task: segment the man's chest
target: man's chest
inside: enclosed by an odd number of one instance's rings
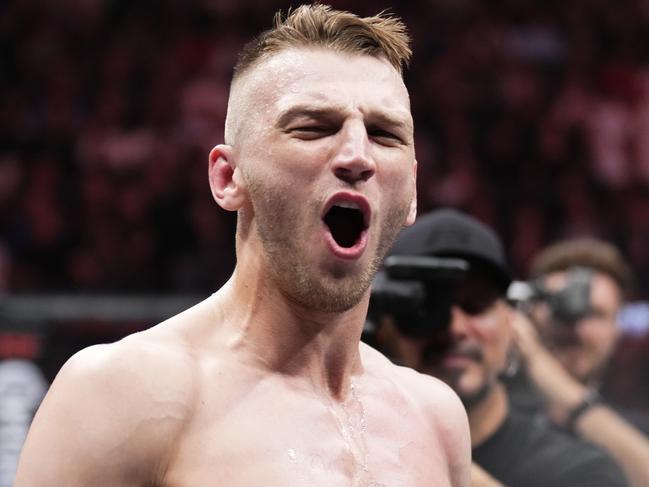
[[[448,485],[445,456],[433,434],[419,418],[397,399],[383,400],[358,394],[341,404],[318,401],[311,397],[287,391],[252,390],[226,401],[206,397],[180,440],[167,472],[165,485],[180,487],[220,485],[231,487],[246,486],[296,486],[412,487],[433,485],[440,486]]]

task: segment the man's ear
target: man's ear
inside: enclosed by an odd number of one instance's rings
[[[236,211],[243,205],[245,198],[245,192],[240,179],[240,171],[235,164],[233,147],[229,145],[221,144],[213,148],[209,155],[209,180],[211,191],[216,202],[224,209],[230,211]]]
[[[411,202],[410,203],[410,207],[408,215],[406,221],[406,226],[412,225],[415,221],[417,214],[417,162],[415,159],[413,166],[413,186],[414,188]]]

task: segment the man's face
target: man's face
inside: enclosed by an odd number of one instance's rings
[[[396,359],[405,365],[439,378],[452,387],[468,408],[487,395],[506,366],[511,340],[510,309],[500,295],[496,287],[487,276],[475,273],[469,275],[456,291],[451,309],[451,323],[446,327],[440,327],[425,338],[408,338],[399,333],[397,341]]]
[[[621,292],[615,281],[605,274],[595,273],[591,281],[590,296],[592,312],[572,324],[561,324],[552,319],[549,309],[544,305],[539,305],[534,312],[534,320],[545,343],[560,362],[574,377],[584,383],[598,379],[605,368],[614,350],[619,334],[616,317],[622,301]],[[547,275],[544,281],[545,288],[551,292],[559,292],[566,287],[568,280],[568,272],[555,272]]]
[[[246,108],[234,144],[235,159],[249,194],[249,204],[239,215],[250,222],[253,241],[260,245],[270,277],[289,298],[316,310],[339,311],[351,308],[363,297],[384,254],[403,225],[414,220],[415,169],[412,120],[407,91],[397,71],[384,60],[366,56],[342,54],[320,49],[290,49],[263,61],[244,77],[239,95]]]

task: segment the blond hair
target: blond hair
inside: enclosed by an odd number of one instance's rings
[[[301,6],[285,15],[280,11],[275,14],[273,28],[262,33],[247,44],[240,54],[234,70],[233,81],[261,60],[284,49],[306,47],[320,47],[346,53],[352,53],[384,58],[401,74],[409,62],[412,52],[409,46],[410,40],[404,24],[398,19],[382,12],[375,16],[362,18],[349,12],[336,10],[326,5],[315,4]]]

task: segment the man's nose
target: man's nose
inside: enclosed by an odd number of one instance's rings
[[[469,321],[470,317],[459,307],[454,304],[451,308],[451,315],[449,329],[449,333],[455,337],[467,335],[469,327]]]
[[[375,163],[370,153],[370,142],[365,125],[359,121],[349,121],[342,129],[340,134],[341,142],[339,149],[334,158],[332,165],[332,169],[336,177],[348,183],[355,183],[359,181],[367,181],[373,176],[376,170]]]

